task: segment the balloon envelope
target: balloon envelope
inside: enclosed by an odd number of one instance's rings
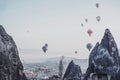
[[[77,51],[75,51],[75,54],[77,54]]]
[[[83,28],[83,23],[81,25]]]
[[[45,54],[47,50],[47,47],[45,46],[43,46],[42,49],[44,52]]]
[[[92,44],[90,43],[89,42],[86,46],[86,48],[90,51],[92,47]]]
[[[90,37],[93,32],[91,29],[90,29],[86,32],[89,34]]]
[[[96,3],[96,7],[99,8],[99,3]]]
[[[48,47],[48,44],[46,42],[45,46]]]
[[[98,22],[102,19],[101,18],[100,16],[97,16],[96,19]]]
[[[86,22],[88,22],[88,19],[85,19]]]

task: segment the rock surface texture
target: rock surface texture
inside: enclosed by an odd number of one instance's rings
[[[63,78],[63,80],[81,80],[81,76],[82,74],[80,66],[79,66],[75,64],[74,65],[73,59],[69,64]]]
[[[106,29],[102,40],[101,39],[101,43],[97,43],[93,50],[91,52],[89,56],[89,64],[88,68],[86,72],[86,76],[85,76],[84,80],[88,80],[88,79],[93,73],[101,75],[105,74],[110,76],[108,80],[110,79],[111,80],[120,80],[120,78],[118,78],[119,76],[119,71],[120,73],[119,68],[120,68],[119,65],[119,52],[115,41],[109,29]]]
[[[0,26],[0,80],[26,80],[26,78],[23,72],[23,66],[20,60],[17,48],[15,43],[11,36],[8,35],[5,30],[2,26],[1,24]]]

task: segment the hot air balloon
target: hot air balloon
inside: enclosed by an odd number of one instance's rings
[[[42,49],[44,52],[45,54],[47,50],[47,47],[45,46],[43,46]]]
[[[101,18],[100,16],[97,16],[96,19],[98,22],[102,19]]]
[[[75,51],[75,54],[77,54],[77,51]]]
[[[88,19],[85,19],[85,22],[88,22]]]
[[[82,28],[83,27],[83,23],[81,23]]]
[[[99,8],[99,3],[96,3],[96,7]]]
[[[91,43],[87,43],[86,48],[90,51],[92,47],[92,44]]]
[[[89,34],[90,37],[93,32],[91,29],[90,29],[86,32]]]
[[[48,47],[48,44],[46,42],[45,46]]]

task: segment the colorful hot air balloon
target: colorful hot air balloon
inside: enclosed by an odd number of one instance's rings
[[[47,50],[47,47],[45,46],[43,46],[42,49],[44,52],[45,54]]]
[[[96,19],[98,22],[102,19],[101,18],[100,16],[97,16]]]
[[[92,47],[92,44],[91,43],[87,43],[86,48],[90,51]]]
[[[90,28],[87,32],[89,35],[90,36],[91,36],[93,32]]]
[[[85,22],[88,22],[88,19],[85,19]]]
[[[96,7],[99,8],[99,3],[96,3]]]

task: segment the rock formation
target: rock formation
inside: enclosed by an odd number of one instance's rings
[[[81,80],[82,71],[81,70],[80,66],[79,66],[75,64],[74,65],[73,59],[69,64],[63,78],[63,80]]]
[[[100,45],[98,42],[92,51],[91,52],[89,56],[89,64],[88,68],[86,72],[86,76],[85,76],[84,80],[89,80],[87,79],[92,77],[92,80],[96,79],[95,78],[99,79],[98,78],[102,80],[120,80],[116,78],[118,77],[117,76],[119,72],[119,54],[117,46],[115,41],[109,29],[106,29],[104,34],[103,39],[102,38]]]
[[[50,77],[49,76],[49,80],[62,80],[58,75],[54,75]]]
[[[15,43],[11,36],[8,35],[5,30],[2,26],[1,24],[0,26],[0,80],[26,80],[26,78],[23,72],[23,66],[20,60],[16,44]]]

